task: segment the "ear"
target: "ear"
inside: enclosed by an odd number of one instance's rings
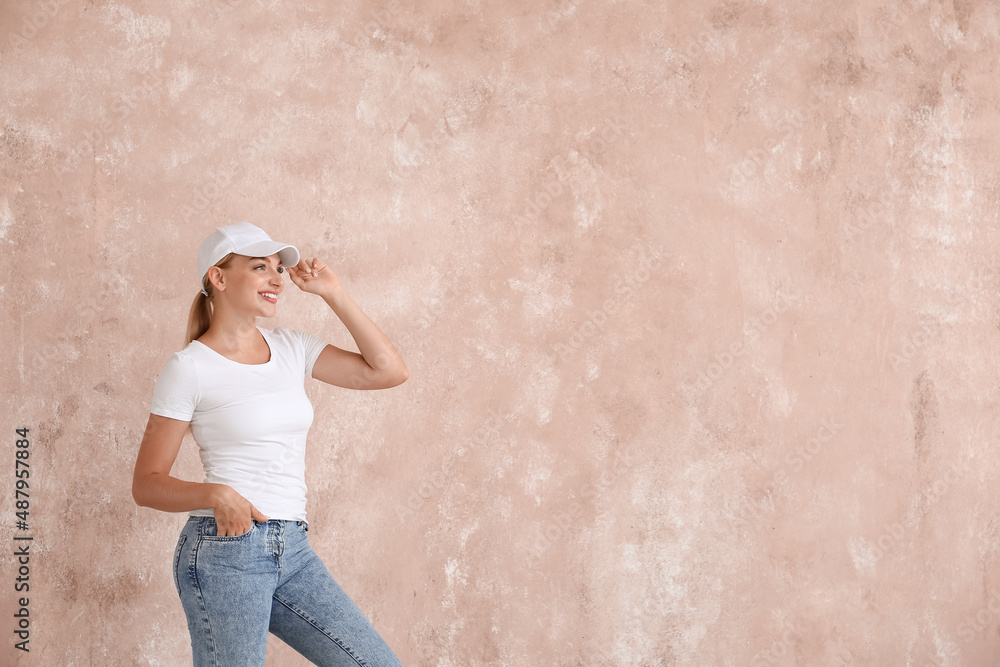
[[[207,275],[214,289],[218,291],[224,291],[224,272],[217,266],[213,266],[209,268]]]

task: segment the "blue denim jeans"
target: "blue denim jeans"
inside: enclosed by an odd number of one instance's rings
[[[274,519],[264,522],[253,521],[253,528],[239,536],[217,536],[214,517],[190,516],[179,536],[174,556],[174,581],[187,618],[195,667],[264,667],[268,633],[273,633],[316,665],[335,667],[401,667],[399,660],[356,605],[340,587],[308,543],[306,522]]]

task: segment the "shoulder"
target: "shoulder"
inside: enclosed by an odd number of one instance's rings
[[[171,354],[162,367],[160,375],[162,377],[177,378],[183,376],[196,376],[198,364],[187,348]]]
[[[207,349],[192,342],[186,348],[172,353],[163,365],[159,375],[160,381],[173,382],[181,381],[188,382],[199,382],[198,378],[203,374],[203,367],[210,366],[214,372],[213,360],[210,355],[204,354]]]
[[[277,344],[294,350],[303,355],[309,368],[327,344],[324,340],[304,331],[282,327],[277,327],[268,331],[270,335],[269,340]]]
[[[265,335],[269,335],[272,339],[294,343],[300,343],[307,334],[298,330],[286,327],[277,327],[270,329],[261,329]]]
[[[172,353],[165,363],[165,367],[183,367],[192,368],[196,367],[196,363],[192,353],[193,350],[190,344],[187,348]]]
[[[265,329],[261,328],[262,333],[274,340],[282,341],[295,340],[297,332],[295,330],[284,327],[276,327],[271,329]]]
[[[159,409],[171,409],[171,405],[184,397],[196,396],[200,394],[201,382],[196,361],[186,351],[182,350],[172,354],[165,363],[155,382],[153,405]],[[166,416],[174,416],[174,413],[168,414],[157,412]]]
[[[201,382],[198,371],[198,364],[185,349],[174,353],[168,358],[156,380],[150,407],[150,413],[185,421],[191,420],[201,395]]]
[[[294,329],[283,327],[276,327],[271,329],[260,329],[270,344],[273,344],[281,348],[292,349],[301,347],[302,343],[302,333]]]

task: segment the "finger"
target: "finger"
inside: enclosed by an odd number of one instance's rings
[[[300,272],[300,269],[294,268],[289,268],[289,274],[290,278],[293,283],[300,288],[304,287],[303,286],[303,278]]]

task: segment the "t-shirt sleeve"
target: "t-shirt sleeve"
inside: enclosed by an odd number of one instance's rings
[[[199,384],[194,361],[182,353],[174,353],[167,362],[156,381],[150,408],[150,413],[184,421],[191,421],[199,398]]]
[[[316,361],[327,344],[326,341],[306,332],[288,329],[285,330],[301,349],[304,359],[304,377],[311,377],[313,368]]]

